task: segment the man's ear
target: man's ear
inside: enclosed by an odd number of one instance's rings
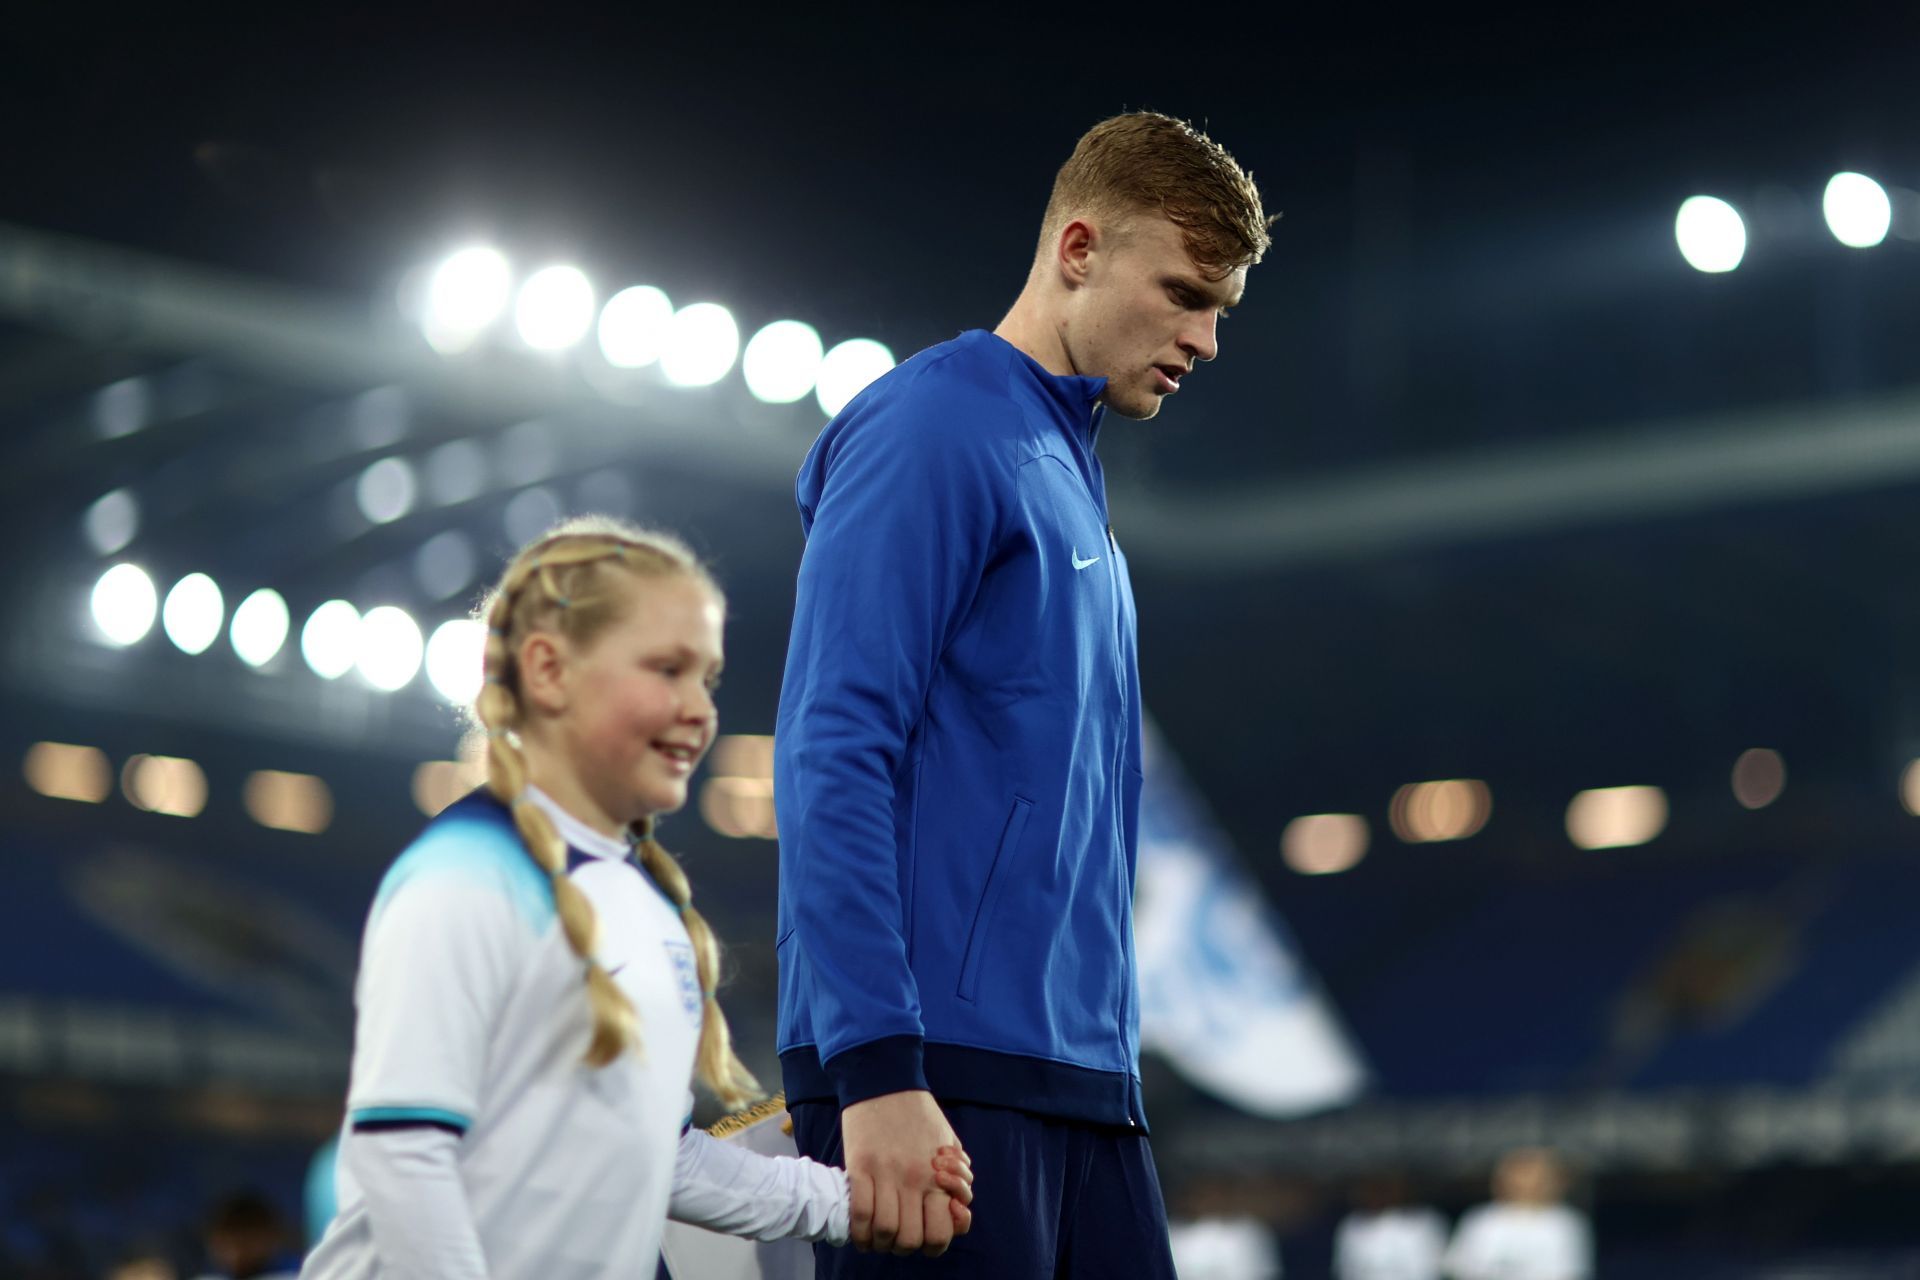
[[[1087,219],[1073,219],[1062,228],[1056,240],[1056,265],[1061,274],[1062,281],[1070,288],[1078,288],[1086,283],[1091,272],[1094,255],[1101,247],[1099,230]]]
[[[543,630],[534,630],[522,641],[517,664],[520,689],[526,711],[559,714],[566,710],[569,696],[568,655],[564,638]]]

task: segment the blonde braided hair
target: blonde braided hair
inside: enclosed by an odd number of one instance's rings
[[[488,739],[488,790],[510,808],[516,828],[537,863],[549,874],[558,917],[571,950],[586,963],[586,986],[593,1017],[593,1033],[585,1061],[603,1067],[640,1042],[639,1020],[634,1005],[595,958],[597,923],[591,903],[567,873],[567,848],[546,813],[527,797],[528,769],[517,735],[524,722],[517,657],[521,643],[535,630],[555,631],[582,648],[633,607],[633,596],[620,579],[687,575],[722,598],[717,585],[689,548],[669,535],[641,530],[604,517],[583,517],[561,524],[517,554],[478,611],[488,629],[484,665],[485,680],[472,712]],[[760,1086],[733,1050],[730,1031],[716,996],[721,951],[711,927],[691,903],[691,886],[677,860],[656,841],[650,816],[635,823],[630,833],[643,868],[679,911],[693,948],[703,1002],[696,1066],[699,1077],[728,1108],[739,1108],[761,1095]]]

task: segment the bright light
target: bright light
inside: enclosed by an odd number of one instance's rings
[[[463,351],[504,312],[511,290],[511,270],[506,258],[492,247],[474,246],[455,252],[436,268],[428,285],[423,326],[428,342],[437,350],[448,355]]]
[[[801,321],[780,320],[763,327],[746,346],[742,361],[742,372],[750,392],[761,401],[773,404],[786,404],[800,400],[813,390],[823,357],[823,346],[817,331]]]
[[[1662,789],[1650,786],[1625,786],[1582,791],[1574,797],[1566,812],[1566,829],[1573,843],[1583,849],[1601,849],[1641,845],[1653,839],[1665,828],[1668,817],[1668,802]]]
[[[1756,810],[1771,804],[1782,794],[1786,780],[1785,764],[1777,751],[1764,748],[1754,748],[1743,752],[1736,762],[1731,775],[1732,790],[1738,802],[1746,809]]]
[[[107,570],[99,579],[91,595],[91,612],[96,624],[106,639],[115,645],[128,646],[142,639],[152,627],[158,607],[157,591],[148,575],[136,565],[122,563]]]
[[[475,441],[463,439],[451,441],[436,448],[427,457],[425,463],[425,481],[429,496],[440,505],[454,505],[471,500],[485,490],[487,478],[487,457],[484,449]]]
[[[1920,758],[1909,763],[1903,774],[1901,782],[1901,797],[1903,806],[1910,815],[1920,816]]]
[[[640,368],[660,360],[674,316],[674,309],[667,294],[653,286],[634,286],[616,293],[603,308],[598,325],[598,338],[601,350],[608,363],[619,368]]]
[[[1862,174],[1845,171],[1831,178],[1825,189],[1822,204],[1824,216],[1831,232],[1844,245],[1855,248],[1871,248],[1883,242],[1891,226],[1892,208],[1888,194],[1877,181]]]
[[[537,486],[523,491],[510,500],[503,512],[503,523],[509,542],[520,545],[533,541],[554,526],[561,517],[562,509],[558,498],[549,488]]]
[[[517,330],[524,342],[539,351],[561,351],[577,343],[592,326],[594,317],[594,295],[592,285],[578,268],[568,265],[553,265],[541,269],[529,277],[519,292],[515,316]]]
[[[710,385],[722,379],[733,366],[739,354],[739,331],[733,316],[725,307],[712,303],[696,303],[678,310],[671,320],[660,359],[663,373],[675,385],[691,387]]]
[[[163,630],[177,647],[189,654],[202,654],[219,635],[224,617],[224,602],[216,583],[204,573],[194,573],[183,578],[169,591],[162,609]]]
[[[290,625],[290,615],[283,598],[271,588],[260,588],[246,597],[234,613],[230,629],[230,640],[237,655],[248,665],[255,668],[263,666],[279,652],[286,639]]]
[[[24,762],[23,772],[30,787],[43,796],[89,803],[101,803],[112,790],[112,775],[110,765],[104,753],[95,747],[39,741],[29,750]]]
[[[1284,861],[1298,873],[1313,875],[1332,874],[1348,870],[1364,857],[1369,841],[1368,826],[1364,818],[1354,814],[1332,813],[1301,816],[1291,821],[1282,833],[1281,845]]]
[[[360,618],[358,611],[349,602],[335,599],[325,602],[312,613],[303,628],[301,639],[302,654],[311,671],[325,679],[333,680],[343,675],[355,665]]]
[[[122,771],[122,789],[128,800],[140,809],[172,816],[195,817],[204,809],[208,791],[205,773],[197,763],[189,759],[141,754],[131,757]]]
[[[728,838],[778,839],[772,780],[737,777],[711,777],[704,782],[700,796],[700,810],[711,829]]]
[[[389,457],[374,462],[363,471],[356,482],[355,495],[360,510],[369,521],[376,524],[389,523],[406,515],[413,507],[417,492],[417,484],[412,466],[401,457]]]
[[[262,769],[249,775],[242,794],[246,810],[255,821],[268,828],[317,835],[330,825],[333,809],[330,791],[322,779],[309,775]]]
[[[732,734],[720,736],[715,740],[708,764],[708,771],[711,776],[728,776],[769,780],[773,779],[774,741],[771,735]]]
[[[1478,833],[1490,818],[1492,805],[1490,791],[1485,783],[1477,780],[1455,779],[1411,784],[1397,790],[1390,807],[1390,823],[1398,837],[1409,843],[1428,843],[1463,839]]]
[[[87,539],[100,555],[110,555],[124,548],[138,533],[140,511],[137,501],[129,491],[123,488],[108,492],[88,507],[83,523]]]
[[[1712,196],[1693,196],[1682,202],[1675,220],[1675,236],[1680,251],[1690,266],[1705,273],[1723,273],[1735,269],[1743,259],[1747,242],[1746,228],[1741,217],[1731,204]]]
[[[476,698],[482,686],[484,673],[484,652],[487,632],[484,624],[473,619],[456,619],[443,623],[435,629],[426,646],[425,665],[429,680],[444,699],[458,706],[468,705]]]
[[[418,625],[403,609],[391,605],[372,608],[360,620],[355,646],[355,664],[364,678],[378,689],[390,693],[404,687],[420,669],[423,651],[423,642]]]
[[[816,398],[821,408],[830,416],[836,415],[866,387],[895,366],[895,359],[887,346],[873,340],[856,338],[841,342],[825,353],[818,375]]]
[[[416,551],[413,562],[415,580],[424,592],[435,601],[449,598],[472,582],[477,568],[476,556],[471,539],[458,529],[449,529],[433,536]]]
[[[153,396],[147,379],[138,375],[108,385],[96,393],[93,402],[93,417],[98,434],[107,439],[118,438],[142,429],[151,420]]]

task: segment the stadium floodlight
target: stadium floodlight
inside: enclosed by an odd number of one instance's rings
[[[1737,802],[1744,808],[1751,810],[1763,808],[1777,800],[1784,790],[1787,775],[1780,752],[1766,748],[1752,748],[1743,752],[1737,759],[1731,775],[1731,785]]]
[[[260,588],[248,595],[234,612],[230,629],[230,641],[237,655],[250,667],[259,668],[272,659],[280,650],[286,639],[290,625],[290,614],[283,598],[271,588]]]
[[[355,666],[360,618],[358,610],[348,601],[336,599],[325,602],[310,615],[301,633],[301,652],[310,669],[323,679],[336,680]]]
[[[192,818],[203,812],[208,796],[208,786],[204,770],[192,759],[142,754],[137,754],[129,759],[122,772],[122,789],[128,800],[140,809],[153,813]]]
[[[442,505],[456,505],[473,499],[483,493],[487,483],[487,458],[485,450],[472,439],[460,439],[448,442],[435,448],[425,459],[425,479],[427,491],[432,500]]]
[[[356,483],[355,494],[360,511],[373,524],[389,523],[406,515],[413,507],[418,489],[413,467],[403,458],[387,457],[373,463],[363,470]]]
[[[1722,273],[1734,270],[1743,259],[1747,243],[1746,226],[1737,210],[1724,200],[1704,195],[1690,197],[1681,204],[1675,219],[1675,235],[1679,250],[1689,265],[1704,273]]]
[[[565,350],[580,341],[594,324],[594,289],[583,272],[575,266],[559,264],[545,267],[532,274],[521,287],[515,309],[516,327],[523,341],[536,350],[554,352]]]
[[[43,796],[87,803],[102,803],[112,791],[112,770],[105,753],[92,746],[41,741],[30,748],[24,762],[24,775],[30,787]]]
[[[158,608],[158,596],[151,578],[135,564],[123,563],[106,570],[97,581],[90,598],[92,617],[103,636],[115,646],[129,646],[141,640],[152,627]]]
[[[757,399],[770,404],[788,404],[800,400],[813,390],[824,354],[823,344],[816,330],[802,321],[780,320],[761,328],[746,346],[742,359],[742,373],[749,390]]]
[[[870,384],[895,366],[894,356],[885,345],[871,339],[857,338],[843,341],[824,354],[817,381],[816,398],[823,411],[830,417],[837,414],[856,396]]]
[[[661,358],[662,372],[672,384],[687,387],[709,386],[723,378],[733,366],[739,354],[739,331],[733,316],[724,306],[712,303],[695,303],[676,311],[670,324]]]
[[[1281,841],[1283,858],[1291,868],[1302,874],[1313,875],[1335,874],[1350,869],[1364,857],[1369,843],[1369,829],[1365,819],[1359,815],[1344,813],[1326,813],[1301,816],[1291,821],[1283,831]]]
[[[486,628],[480,621],[462,618],[445,622],[435,629],[426,646],[425,664],[429,680],[444,699],[458,706],[466,706],[478,696],[483,683]]]
[[[217,584],[205,573],[193,573],[179,580],[167,594],[162,610],[163,629],[171,641],[184,652],[197,655],[204,652],[219,635],[224,617],[224,602]]]
[[[1404,785],[1395,793],[1389,809],[1390,825],[1398,837],[1407,843],[1433,843],[1466,839],[1482,830],[1492,814],[1491,791],[1483,781],[1471,779],[1448,779]]]
[[[449,598],[473,581],[477,568],[477,556],[471,539],[459,529],[448,529],[436,534],[417,549],[413,559],[413,571],[416,582],[431,599],[442,600]]]
[[[424,645],[419,626],[406,611],[396,606],[387,605],[373,608],[361,618],[355,639],[355,664],[363,678],[383,692],[393,692],[405,686],[421,668]]]
[[[1571,841],[1581,849],[1594,850],[1635,846],[1650,842],[1665,828],[1670,813],[1664,790],[1653,786],[1621,786],[1582,791],[1573,798],[1566,812],[1566,828]]]
[[[105,494],[89,506],[83,521],[85,533],[90,543],[100,555],[110,555],[121,550],[131,542],[138,532],[140,513],[137,501],[128,489],[120,488]]]
[[[107,439],[117,439],[142,429],[152,420],[154,399],[148,378],[136,375],[105,386],[96,393],[93,400],[93,418],[96,429],[100,436]]]
[[[489,246],[470,246],[453,253],[434,270],[427,288],[423,328],[427,341],[438,351],[451,355],[463,351],[504,312],[511,292],[511,267],[503,254]]]
[[[1887,191],[1871,177],[1854,172],[1843,172],[1831,177],[1823,195],[1822,208],[1829,229],[1841,244],[1855,248],[1869,248],[1877,246],[1885,240],[1892,223],[1892,206]]]
[[[668,295],[658,288],[643,285],[626,288],[615,294],[602,309],[598,326],[598,341],[604,357],[611,366],[626,369],[641,368],[656,362],[662,356],[675,312]]]

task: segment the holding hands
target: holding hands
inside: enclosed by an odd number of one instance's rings
[[[928,1091],[907,1091],[864,1100],[846,1108],[840,1117],[850,1196],[850,1242],[862,1250],[885,1251],[902,1256],[918,1252],[934,1257],[944,1253],[955,1236],[965,1234],[971,1227],[972,1174],[970,1161],[944,1114]]]

